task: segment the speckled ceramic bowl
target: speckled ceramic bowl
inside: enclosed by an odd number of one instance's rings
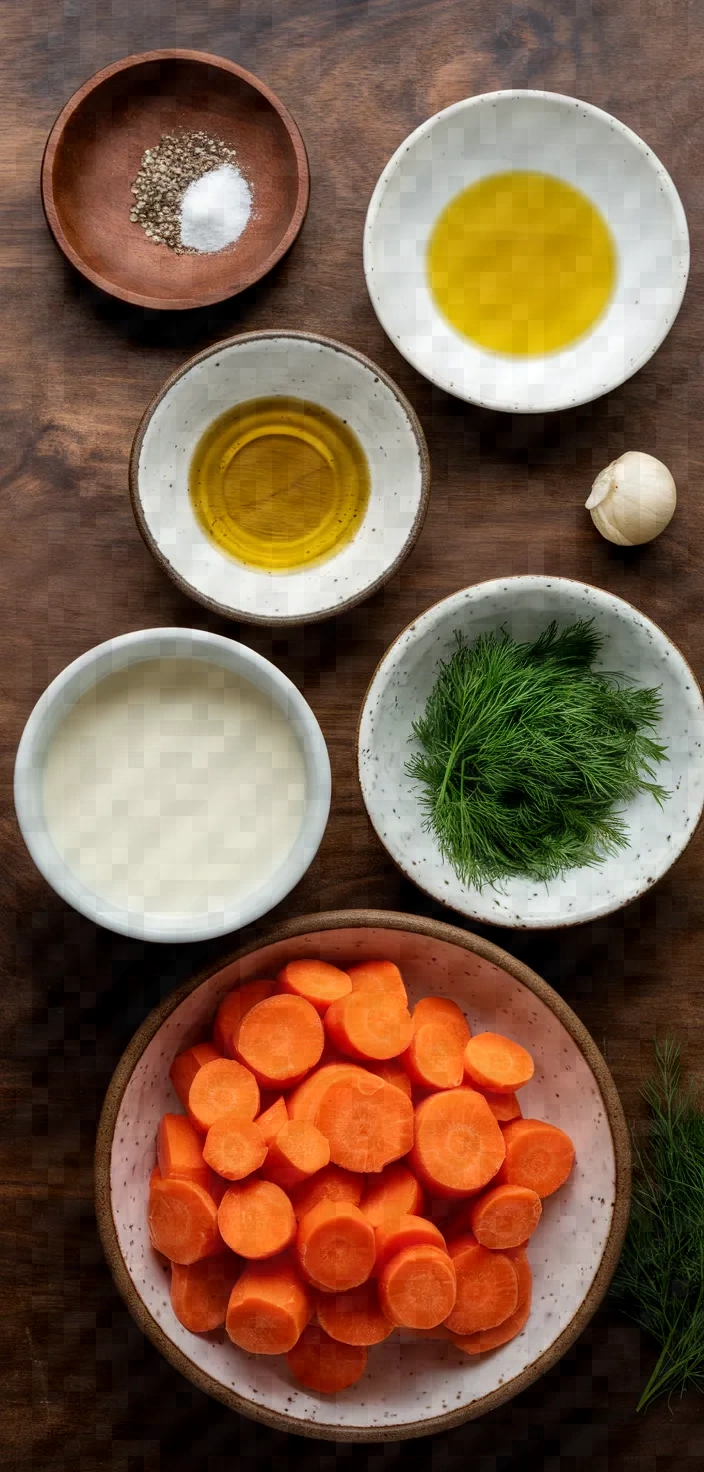
[[[630,1190],[630,1157],[627,1128],[611,1075],[592,1039],[570,1008],[541,978],[501,949],[470,933],[431,920],[379,911],[351,911],[309,916],[294,920],[169,996],[145,1021],[120,1061],[108,1091],[99,1128],[96,1159],[97,1212],[102,1241],[118,1288],[141,1329],[180,1372],[231,1408],[286,1431],[321,1438],[378,1442],[438,1432],[495,1408],[532,1383],[570,1347],[600,1303],[618,1260],[628,1217]],[[273,975],[289,959],[316,955],[337,964],[382,956],[399,963],[413,1001],[428,993],[452,996],[465,1011],[473,1030],[504,1029],[528,1045],[535,1059],[535,1076],[521,1094],[525,1114],[541,1116],[567,1129],[576,1144],[576,1165],[565,1187],[544,1202],[543,1218],[527,1250],[534,1278],[533,1305],[525,1330],[508,1345],[478,1358],[468,1358],[447,1342],[395,1335],[371,1351],[363,1380],[334,1398],[306,1392],[289,1374],[284,1357],[253,1357],[233,1347],[223,1331],[195,1337],[178,1324],[170,1305],[168,1269],[150,1248],[146,1220],[149,1175],[155,1162],[155,1135],[160,1114],[178,1106],[167,1075],[175,1054],[207,1035],[217,1004],[228,990],[246,980]]]
[[[222,616],[263,624],[295,624],[329,617],[357,604],[378,589],[396,572],[415,544],[423,524],[429,498],[429,460],[423,432],[411,406],[389,377],[361,353],[330,339],[289,330],[249,333],[218,343],[190,360],[168,380],[146,411],[135,437],[130,464],[130,486],[134,512],[140,531],[159,564],[183,591]],[[367,458],[372,486],[367,513],[353,540],[326,562],[292,573],[268,573],[246,566],[219,549],[204,533],[195,518],[188,491],[189,468],[196,445],[212,421],[239,402],[270,395],[290,395],[316,403],[336,414],[356,432]]]
[[[382,659],[364,699],[358,734],[358,767],[363,796],[374,829],[396,863],[424,891],[461,913],[487,923],[526,928],[567,926],[609,914],[647,892],[668,870],[690,842],[704,805],[704,702],[695,675],[667,636],[632,605],[602,590],[570,580],[540,576],[521,576],[477,584],[454,594],[424,612],[398,638]],[[563,626],[581,618],[594,618],[596,630],[606,637],[600,666],[627,675],[640,685],[662,687],[663,713],[658,735],[669,751],[657,777],[671,794],[661,809],[650,795],[642,795],[624,811],[630,832],[630,846],[597,867],[575,869],[544,886],[519,878],[480,891],[462,884],[449,864],[441,859],[435,840],[424,828],[417,790],[404,771],[412,746],[412,724],[422,713],[436,677],[439,662],[451,655],[457,630],[471,640],[483,633],[505,629],[518,640],[537,636],[554,618]]]

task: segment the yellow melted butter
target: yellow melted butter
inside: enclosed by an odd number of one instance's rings
[[[271,396],[246,401],[225,412],[208,427],[194,451],[189,477],[191,500],[198,523],[219,548],[249,566],[276,572],[291,571],[326,561],[350,542],[361,525],[369,501],[370,481],[367,459],[355,432],[332,412],[316,404],[293,397]]]
[[[449,202],[435,223],[428,246],[427,267],[430,288],[438,309],[455,329],[484,349],[514,356],[542,355],[564,348],[587,333],[608,306],[616,280],[617,256],[612,234],[599,211],[581,191],[555,177],[537,172],[517,171],[490,175],[461,192]]]

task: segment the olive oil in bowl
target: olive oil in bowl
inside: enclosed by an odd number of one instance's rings
[[[576,188],[553,176],[531,171],[514,171],[487,176],[456,195],[442,211],[433,228],[428,246],[427,269],[431,293],[440,312],[457,331],[484,350],[515,356],[544,355],[570,346],[592,328],[609,303],[616,279],[616,248],[608,225],[591,201]]]
[[[290,396],[268,396],[242,402],[218,417],[207,429],[194,451],[189,477],[190,496],[198,523],[218,548],[246,565],[269,572],[289,572],[323,563],[349,544],[362,523],[369,501],[370,479],[366,457],[356,434],[336,415],[319,405]]]

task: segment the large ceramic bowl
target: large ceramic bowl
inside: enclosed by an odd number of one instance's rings
[[[277,625],[319,620],[342,612],[370,596],[398,570],[419,537],[428,505],[430,472],[425,438],[413,409],[387,374],[363,355],[331,339],[292,330],[251,332],[220,342],[193,357],[169,379],[146,410],[134,440],[130,463],[130,486],[135,517],[144,540],[161,567],[182,590],[217,614],[243,621]],[[322,563],[293,572],[268,572],[242,564],[217,546],[198,525],[189,494],[189,468],[196,445],[209,425],[229,408],[260,396],[291,396],[320,405],[347,423],[360,441],[369,467],[370,495],[366,513],[352,541]]]
[[[566,1003],[538,976],[497,946],[454,927],[408,915],[369,910],[308,916],[289,923],[169,996],[142,1024],[117,1067],[101,1114],[96,1157],[97,1214],[103,1245],[118,1288],[138,1325],[173,1365],[199,1387],[235,1410],[283,1430],[319,1438],[379,1442],[441,1431],[493,1409],[527,1387],[559,1359],[584,1328],[606,1291],[619,1255],[628,1218],[631,1158],[623,1113],[609,1070],[587,1031]],[[396,1335],[372,1350],[363,1380],[334,1398],[306,1392],[289,1374],[284,1358],[253,1357],[233,1347],[223,1332],[195,1337],[178,1324],[170,1304],[167,1270],[149,1246],[146,1220],[149,1177],[155,1161],[155,1135],[160,1114],[178,1106],[167,1075],[175,1054],[207,1035],[217,1005],[226,991],[251,978],[272,976],[290,958],[319,956],[339,965],[381,955],[400,964],[412,1001],[429,992],[453,997],[464,1010],[473,1029],[504,1029],[526,1042],[535,1059],[535,1075],[521,1095],[525,1113],[543,1116],[568,1130],[576,1145],[576,1164],[566,1186],[544,1203],[543,1219],[527,1250],[534,1278],[533,1306],[526,1328],[516,1339],[492,1353],[472,1360],[446,1342]]]
[[[685,212],[672,180],[653,152],[634,132],[609,114],[579,99],[543,91],[509,90],[480,95],[458,102],[427,120],[402,142],[380,176],[369,205],[364,236],[364,266],[369,294],[382,326],[401,353],[427,378],[452,394],[492,409],[521,412],[544,412],[581,404],[608,392],[641,368],[665,338],[680,308],[689,270],[689,244]],[[618,257],[617,278],[609,304],[592,329],[571,346],[548,355],[523,358],[485,351],[454,329],[436,308],[427,283],[426,255],[430,234],[440,213],[454,196],[483,177],[507,171],[536,171],[556,177],[579,189],[601,212],[612,232]]]
[[[519,576],[482,583],[459,591],[422,613],[392,644],[379,665],[364,699],[358,734],[358,773],[367,810],[378,836],[402,871],[428,894],[471,918],[503,926],[534,928],[574,925],[613,912],[648,891],[669,869],[693,837],[704,806],[704,704],[697,680],[684,658],[664,632],[630,604],[602,590],[567,579],[538,576]],[[596,867],[578,868],[544,885],[518,878],[480,890],[464,885],[441,857],[434,838],[425,831],[417,789],[405,772],[415,720],[421,716],[441,662],[450,656],[458,630],[471,642],[482,633],[506,630],[519,641],[537,636],[554,619],[562,626],[591,617],[606,641],[599,662],[604,669],[620,672],[642,686],[661,687],[663,711],[657,738],[667,746],[668,758],[658,769],[658,779],[671,795],[660,808],[650,794],[642,794],[624,810],[631,844]]]

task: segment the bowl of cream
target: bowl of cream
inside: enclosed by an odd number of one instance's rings
[[[316,854],[327,823],[331,791],[330,765],[324,738],[312,710],[292,682],[265,658],[228,638],[197,630],[167,628],[133,632],[104,642],[79,657],[56,677],[33,708],[20,741],[15,764],[15,805],[20,828],[32,858],[45,879],[66,902],[97,923],[123,935],[159,942],[204,940],[237,930],[273,909],[301,879]]]

